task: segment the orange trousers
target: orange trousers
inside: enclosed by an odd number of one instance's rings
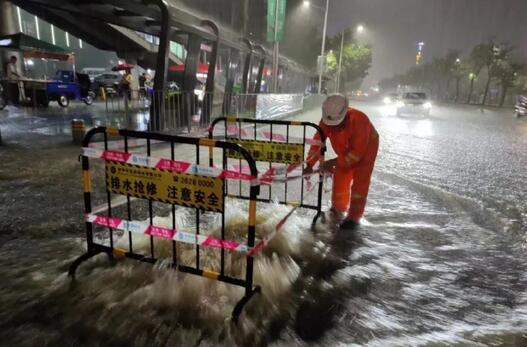
[[[340,212],[344,212],[348,211],[348,219],[359,222],[364,213],[372,174],[380,142],[376,139],[369,144],[366,152],[357,165],[350,168],[344,169],[336,167],[334,173],[332,195],[332,208]]]

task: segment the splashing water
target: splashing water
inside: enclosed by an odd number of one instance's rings
[[[15,327],[17,317],[9,317],[9,340],[27,343],[29,335],[32,342],[44,339],[53,343],[124,343],[132,345],[158,345],[173,344],[196,345],[205,340],[210,343],[227,345],[242,344],[263,339],[277,317],[294,315],[294,303],[303,259],[314,258],[317,250],[310,228],[311,219],[293,214],[283,231],[276,236],[255,259],[254,272],[254,283],[262,288],[261,294],[254,296],[247,306],[238,327],[231,325],[230,315],[235,304],[243,297],[245,289],[220,282],[178,272],[171,269],[171,241],[155,238],[156,257],[162,259],[154,266],[130,260],[118,261],[115,266],[109,266],[105,255],[100,255],[85,263],[79,268],[75,285],[71,284],[70,280],[65,274],[65,270],[73,258],[79,254],[80,241],[65,247],[63,256],[59,256],[52,266],[61,268],[59,272],[40,269],[32,274],[34,287],[30,291],[41,296],[15,309],[3,307],[26,321],[35,319],[45,325],[52,323],[62,327],[62,336],[55,336],[44,331],[35,331],[28,335],[23,325]],[[257,240],[268,234],[290,209],[280,204],[269,204],[259,210],[257,216]],[[230,201],[226,216],[226,239],[239,239],[246,236],[248,222],[246,213],[234,201]],[[226,273],[243,277],[245,258],[242,254],[226,252]],[[218,250],[200,248],[200,268],[213,269],[219,267]],[[195,251],[194,246],[180,245],[178,249],[178,262],[194,265]],[[133,234],[134,252],[148,252],[150,245],[150,237]],[[187,223],[191,214],[182,209],[176,212],[178,227]],[[154,225],[171,227],[171,217],[155,217]],[[123,233],[116,241],[116,247],[128,248],[128,233]],[[220,229],[216,227],[210,231],[212,235],[220,236]],[[53,249],[57,244],[50,244],[48,248]],[[45,294],[41,294],[42,287],[46,288]],[[309,256],[307,250],[313,250]]]

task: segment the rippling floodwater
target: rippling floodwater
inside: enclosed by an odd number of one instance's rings
[[[505,112],[446,107],[434,111],[430,118],[393,117],[383,107],[360,105],[370,115],[381,135],[381,148],[364,225],[355,235],[334,234],[331,228],[319,227],[314,235],[309,229],[309,218],[297,216],[287,224],[284,232],[256,262],[256,282],[263,285],[263,294],[250,303],[240,329],[233,329],[228,319],[233,306],[242,292],[212,281],[176,273],[163,267],[124,261],[110,267],[104,255],[80,267],[78,286],[72,287],[65,274],[68,265],[84,249],[82,238],[68,236],[52,223],[32,233],[19,232],[1,244],[0,331],[1,344],[28,346],[57,345],[128,345],[141,346],[164,345],[271,345],[444,346],[527,346],[527,262],[525,252],[527,212],[525,183],[527,178],[527,121],[514,119]],[[258,212],[267,229],[288,211],[286,207],[273,206]],[[244,224],[243,218],[234,214],[231,223]],[[8,232],[12,224],[2,221],[2,228]],[[42,213],[56,211],[52,206],[42,208]],[[14,180],[3,171],[5,179]]]

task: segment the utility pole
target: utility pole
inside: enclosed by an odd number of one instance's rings
[[[248,30],[249,10],[249,0],[244,0],[243,3],[243,21],[242,26],[243,37],[248,37]]]
[[[273,58],[273,92],[278,94],[278,81],[279,59],[279,53],[278,30],[278,18],[279,0],[275,0],[275,7],[274,30],[274,35]]]
[[[325,66],[326,62],[324,61],[325,57],[325,44],[326,38],[327,24],[329,5],[329,0],[326,0],[325,14],[324,19],[323,34],[322,39],[321,56],[320,61],[316,62],[321,66],[317,67],[319,68],[319,78],[318,93],[321,94],[322,92],[322,87],[323,67]]]
[[[338,68],[337,73],[337,77],[336,84],[335,93],[339,93],[340,89],[341,72],[343,55],[344,42],[345,30],[342,32],[340,52]]]

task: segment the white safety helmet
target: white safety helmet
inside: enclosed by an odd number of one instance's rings
[[[328,96],[324,102],[322,108],[322,122],[329,126],[336,126],[340,124],[344,119],[346,115],[348,108],[348,100],[344,95],[340,94],[333,94]]]

